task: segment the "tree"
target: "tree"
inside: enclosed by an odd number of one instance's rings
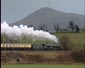
[[[65,28],[62,28],[63,33],[64,32],[67,32],[69,30]]]
[[[69,23],[69,27],[71,30],[73,32],[75,28],[75,25],[73,21],[70,21]]]
[[[40,24],[39,26],[39,30],[41,30],[48,31],[47,26],[44,24]]]
[[[61,36],[59,40],[60,40],[60,44],[62,45],[63,50],[72,50],[72,44],[73,44],[71,40],[68,36],[64,35],[62,36]]]
[[[75,30],[77,33],[81,30],[80,29],[78,25],[75,25]]]
[[[58,24],[54,24],[54,30],[57,32],[61,31],[60,30],[60,25]]]
[[[28,26],[30,27],[35,27],[32,25],[32,24]]]
[[[1,43],[6,43],[7,41],[7,36],[5,34],[1,34]]]

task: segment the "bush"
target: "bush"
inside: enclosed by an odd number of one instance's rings
[[[62,46],[63,49],[66,50],[72,50],[72,44],[71,40],[68,36],[64,35],[65,36],[60,37],[60,42]]]
[[[72,57],[74,61],[79,62],[84,62],[85,64],[85,52],[84,48],[81,49],[73,50],[71,54]]]

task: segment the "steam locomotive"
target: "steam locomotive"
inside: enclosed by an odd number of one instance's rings
[[[1,44],[1,50],[61,50],[62,49],[60,45],[54,44]]]

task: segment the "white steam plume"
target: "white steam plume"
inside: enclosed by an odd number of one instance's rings
[[[15,26],[17,25],[12,26],[8,26],[10,25],[6,23],[8,22],[4,21],[1,23],[1,34],[5,34],[9,37],[13,39],[13,38],[17,38],[22,37],[22,35],[26,36],[28,39],[29,37],[32,38],[34,40],[43,40],[48,39],[46,40],[55,41],[53,42],[58,43],[58,40],[55,35],[52,35],[48,32],[41,30],[34,30],[34,28],[32,27],[27,27],[27,25],[23,26],[25,25]]]

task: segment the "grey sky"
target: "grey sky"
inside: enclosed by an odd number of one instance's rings
[[[24,17],[37,10],[44,7],[48,7],[61,11],[71,13],[83,14],[83,16],[85,11],[83,10],[85,10],[84,7],[85,0],[1,0],[1,21],[5,21],[4,20],[10,23],[15,22],[24,18]]]

